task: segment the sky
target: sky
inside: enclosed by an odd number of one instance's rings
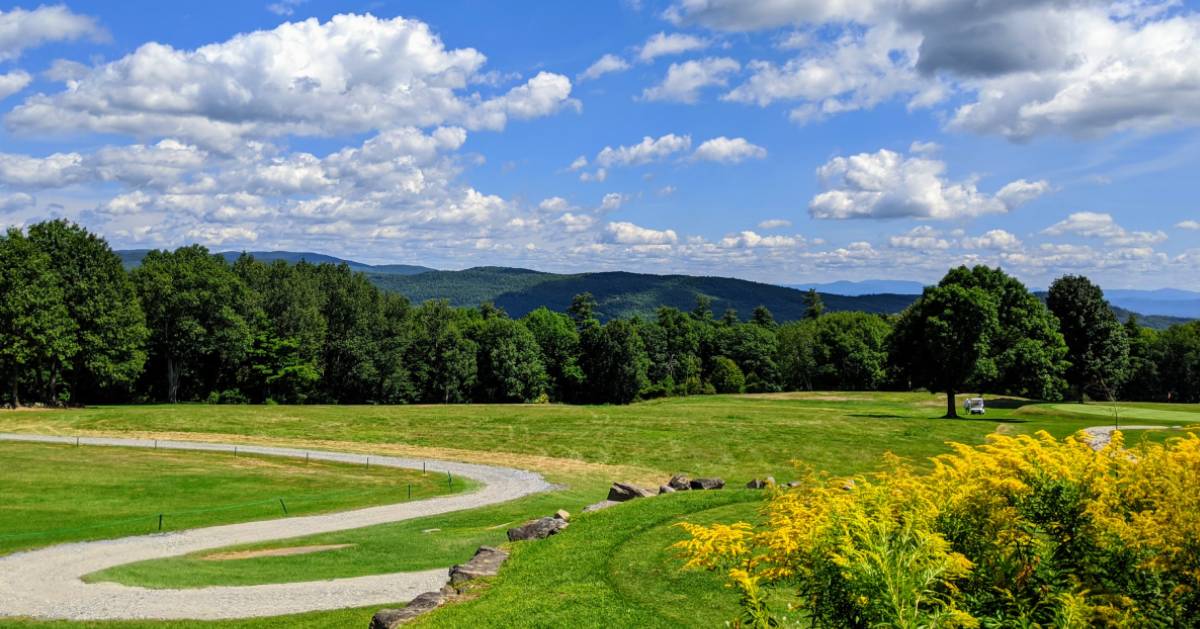
[[[1200,287],[1200,4],[1166,0],[667,0],[564,2],[242,0],[85,2],[0,5],[0,226],[19,227],[50,218],[68,218],[106,237],[115,248],[170,248],[197,242],[216,250],[309,250],[370,263],[409,263],[448,269],[497,264],[563,272],[610,270],[731,276],[782,284],[878,278],[934,281],[955,264],[998,265],[1037,288],[1064,274],[1085,274],[1109,288]]]

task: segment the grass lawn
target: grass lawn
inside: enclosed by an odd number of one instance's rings
[[[0,497],[0,554],[67,541],[109,538],[154,532],[158,527],[158,514],[164,514],[163,529],[170,530],[282,517],[281,498],[291,515],[343,510],[354,507],[405,501],[411,483],[414,499],[451,492],[443,477],[390,468],[365,469],[359,466],[281,458],[134,448],[0,442]],[[453,490],[465,488],[460,480]]]
[[[682,537],[677,521],[732,521],[754,517],[762,493],[737,489],[750,479],[770,474],[783,481],[793,478],[792,460],[838,475],[876,469],[887,450],[918,462],[947,451],[945,441],[978,443],[994,431],[1016,434],[1046,430],[1059,437],[1106,421],[1108,410],[1101,406],[1032,404],[1021,400],[990,400],[987,416],[943,421],[943,397],[917,393],[811,393],[744,396],[715,396],[660,400],[625,407],[537,405],[371,407],[205,406],[196,405],[108,407],[65,411],[0,413],[0,430],[66,434],[109,434],[231,440],[469,459],[536,469],[568,489],[465,513],[258,545],[254,549],[316,544],[353,544],[340,550],[297,556],[208,561],[196,556],[122,566],[90,577],[152,587],[183,587],[322,579],[447,565],[466,559],[478,544],[503,542],[503,531],[513,523],[562,508],[571,510],[603,498],[608,481],[627,479],[661,482],[675,472],[725,477],[731,488],[717,492],[693,492],[628,503],[606,511],[579,516],[566,532],[542,542],[513,544],[513,559],[479,598],[452,605],[422,619],[418,626],[719,626],[736,614],[736,595],[722,585],[721,575],[681,571],[670,545]],[[1170,425],[1187,424],[1172,413],[1200,413],[1196,407],[1141,405],[1122,412],[1122,422]],[[243,623],[107,623],[97,627],[249,627]],[[305,615],[311,626],[341,627],[352,612]]]

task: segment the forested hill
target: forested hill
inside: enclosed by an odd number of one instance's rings
[[[352,270],[366,273],[389,274],[414,274],[432,271],[429,267],[402,264],[372,265],[311,252],[271,251],[248,251],[255,259],[267,262],[282,260],[292,264],[303,261],[313,264],[329,263],[334,264],[347,264]],[[116,251],[127,270],[137,267],[149,250],[144,249],[120,250]],[[230,263],[234,261],[244,252],[238,251],[217,252]]]
[[[435,271],[406,276],[367,272],[372,282],[383,289],[397,292],[416,302],[437,298],[446,298],[454,306],[471,306],[490,301],[503,308],[512,316],[521,316],[541,306],[560,311],[565,311],[574,295],[588,291],[597,299],[599,317],[606,319],[636,314],[651,315],[662,304],[690,311],[699,295],[706,295],[713,299],[713,310],[719,317],[727,308],[734,308],[744,320],[757,305],[765,305],[780,321],[800,319],[805,311],[804,293],[795,289],[733,278],[608,272],[558,274],[503,267],[477,267],[459,271]],[[873,295],[853,297],[821,294],[828,311],[862,311],[876,313],[897,313],[915,298],[909,295]]]
[[[399,293],[416,303],[432,299],[446,299],[454,306],[470,308],[489,301],[505,309],[511,316],[519,317],[541,306],[565,312],[575,294],[591,292],[598,302],[598,316],[604,320],[637,314],[647,316],[663,305],[689,310],[695,305],[697,296],[706,295],[713,300],[713,310],[718,317],[728,308],[734,308],[742,319],[746,319],[757,305],[765,305],[779,321],[800,319],[805,312],[804,290],[732,278],[611,272],[560,274],[508,267],[476,267],[458,271],[442,271],[414,265],[371,265],[317,253],[275,251],[249,253],[259,260],[297,262],[347,264],[352,270],[363,272],[378,288]],[[876,294],[840,295],[821,291],[821,296],[827,311],[859,311],[884,314],[899,313],[917,298],[914,294]],[[1190,319],[1138,314],[1139,321],[1148,328],[1163,329]],[[137,267],[147,250],[116,251],[127,268]],[[1120,321],[1128,320],[1130,310],[1112,306]],[[232,262],[241,254],[231,251],[218,254]]]

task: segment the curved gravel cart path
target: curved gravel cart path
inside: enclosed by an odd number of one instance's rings
[[[447,569],[284,584],[186,589],[151,589],[108,583],[83,583],[82,576],[126,563],[172,557],[215,548],[263,542],[371,526],[492,505],[555,488],[537,473],[504,467],[370,455],[370,465],[422,470],[471,478],[482,485],[474,492],[335,513],[219,526],[109,540],[69,543],[0,557],[0,616],[26,616],[44,619],[95,620],[159,619],[164,620],[246,618],[405,602],[422,593],[438,589],[448,581]],[[161,440],[79,437],[79,445],[132,447],[231,452],[286,457],[348,463],[363,463],[367,455],[291,448]],[[0,433],[0,440],[76,444],[76,438]]]

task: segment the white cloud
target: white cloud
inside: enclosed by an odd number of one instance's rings
[[[5,212],[13,212],[34,207],[37,201],[30,195],[25,193],[14,193],[12,194],[0,194],[0,213]]]
[[[79,40],[85,38],[100,40],[106,38],[106,33],[93,18],[75,13],[63,5],[41,6],[33,10],[17,8],[7,11],[0,10],[0,61],[15,59],[19,57],[24,50],[37,47],[50,42]]]
[[[665,32],[659,32],[648,39],[639,49],[638,58],[644,62],[650,62],[659,57],[679,54],[708,47],[709,43],[707,40],[691,35],[679,33],[666,34]]]
[[[660,84],[646,89],[642,92],[641,98],[651,101],[672,101],[686,103],[694,103],[698,101],[700,89],[711,86],[723,86],[727,84],[729,76],[739,71],[742,67],[736,60],[725,57],[710,57],[703,59],[671,64],[666,76]]]
[[[639,226],[630,222],[609,222],[606,227],[606,238],[608,242],[631,245],[668,245],[676,243],[678,239],[675,230],[656,230]]]
[[[901,235],[891,236],[887,241],[892,247],[921,250],[945,250],[951,247],[950,241],[942,237],[939,231],[929,226],[918,226]]]
[[[863,153],[847,157],[837,157],[819,168],[817,172],[825,190],[814,197],[809,206],[811,215],[816,218],[828,219],[912,217],[944,220],[1007,212],[1034,197],[1034,191],[1049,189],[1043,181],[1031,184],[1022,180],[1008,184],[1004,195],[990,195],[977,189],[975,180],[951,181],[945,177],[946,164],[942,161],[921,157],[907,157],[886,149],[873,153]]]
[[[268,4],[265,8],[270,12],[280,16],[292,16],[295,12],[295,8],[307,1],[305,0],[281,0]]]
[[[588,160],[586,156],[580,155],[572,162],[568,168],[569,171],[576,171],[584,168],[588,166]]]
[[[638,144],[628,146],[620,145],[615,148],[607,146],[598,153],[594,162],[603,167],[638,165],[663,160],[677,153],[688,150],[691,146],[691,137],[687,135],[666,134],[656,139],[646,135]]]
[[[565,76],[543,72],[500,96],[489,98],[463,92],[482,72],[485,56],[472,48],[448,50],[424,22],[399,18],[387,20],[368,15],[338,15],[325,22],[309,19],[243,35],[188,51],[151,41],[121,59],[93,68],[62,92],[31,97],[8,113],[5,124],[13,131],[34,134],[70,131],[88,131],[136,136],[170,136],[229,149],[239,138],[287,135],[333,135],[407,126],[427,127],[450,123],[485,129],[502,129],[510,118],[522,119],[546,115],[579,103],[570,98],[571,83]]]
[[[607,193],[602,199],[599,210],[604,211],[612,211],[620,208],[625,203],[628,201],[628,196],[620,193]]]
[[[581,172],[579,176],[580,181],[587,182],[604,182],[607,178],[607,169],[602,167],[591,173],[587,172]]]
[[[980,236],[963,238],[960,242],[960,246],[969,249],[1018,250],[1022,245],[1021,240],[1013,234],[1003,229],[993,229]]]
[[[562,212],[572,207],[564,197],[555,196],[543,200],[538,205],[539,209],[549,212]]]
[[[579,214],[571,212],[566,212],[555,221],[562,225],[566,232],[571,233],[577,233],[587,231],[595,224],[596,220],[593,216],[585,214]]]
[[[762,236],[753,231],[746,230],[737,234],[724,237],[720,242],[721,247],[750,249],[759,248],[778,248],[799,247],[805,244],[803,238],[796,236],[773,235],[769,236]]]
[[[792,225],[791,221],[784,219],[768,219],[758,223],[758,228],[765,230],[770,230],[790,227]]]
[[[1167,240],[1167,234],[1162,231],[1129,231],[1118,224],[1109,213],[1078,212],[1070,215],[1065,219],[1043,230],[1044,235],[1073,235],[1088,238],[1103,239],[1106,244],[1116,246],[1132,246],[1156,244]]]
[[[909,152],[913,154],[929,155],[938,153],[942,148],[940,144],[930,141],[913,141],[910,145]]]
[[[245,227],[224,227],[202,226],[192,229],[187,233],[187,237],[197,242],[210,246],[217,246],[232,242],[241,243],[250,243],[258,240],[258,232]]]
[[[1200,221],[1194,220],[1185,220],[1176,224],[1176,228],[1191,230],[1200,230]]]
[[[725,163],[739,163],[748,159],[764,159],[768,153],[765,148],[755,145],[740,137],[731,139],[723,136],[704,141],[692,154],[695,159]]]
[[[1031,182],[1024,179],[1019,179],[1007,184],[997,192],[996,197],[1009,208],[1014,208],[1029,202],[1047,193],[1051,190],[1050,184],[1044,180]]]
[[[583,72],[577,75],[577,80],[581,82],[596,79],[606,74],[627,70],[631,66],[622,58],[611,53],[604,55],[590,66]]]
[[[1090,136],[1125,130],[1155,130],[1200,124],[1200,38],[1200,15],[1174,0],[1139,0],[1130,2],[1037,0],[965,3],[947,0],[908,2],[865,0],[858,2],[676,0],[665,13],[675,23],[732,31],[755,31],[794,25],[800,34],[816,31],[834,34],[835,39],[799,37],[800,55],[781,65],[759,61],[750,63],[751,78],[725,96],[732,100],[762,105],[779,100],[799,102],[791,117],[802,122],[849,110],[870,107],[898,97],[908,98],[910,107],[929,107],[958,92],[964,102],[949,117],[949,127],[1021,139],[1050,134]]]
[[[16,70],[4,74],[0,74],[0,101],[22,90],[32,81],[32,77],[26,72],[20,70]]]

